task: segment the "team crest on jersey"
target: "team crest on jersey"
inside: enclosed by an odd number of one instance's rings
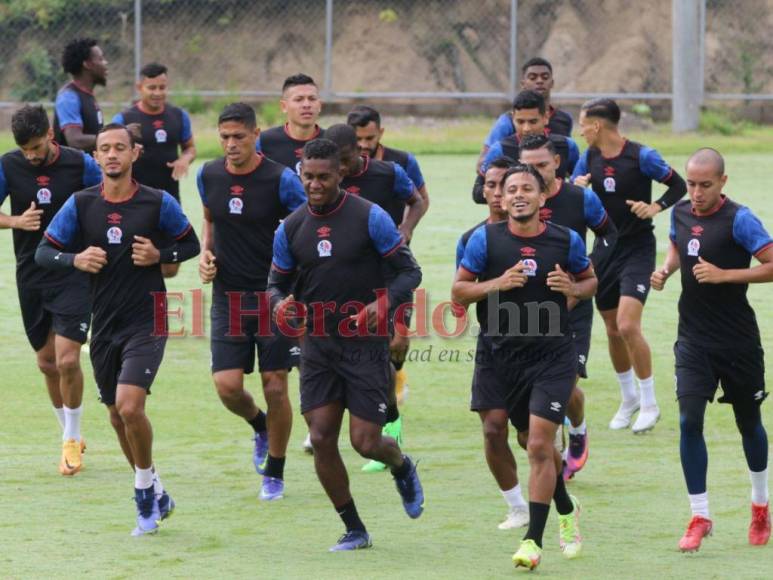
[[[606,192],[610,193],[615,192],[616,188],[616,182],[614,177],[606,177],[603,182],[603,185]]]
[[[332,244],[329,240],[323,239],[317,244],[317,248],[319,257],[330,257],[332,254]]]
[[[38,204],[50,204],[51,200],[52,194],[50,190],[46,188],[42,188],[38,190],[37,195]]]
[[[687,248],[689,256],[698,256],[700,248],[700,240],[693,238],[688,243]]]
[[[243,201],[239,198],[233,198],[229,200],[229,213],[234,214],[241,215],[243,211],[243,205],[244,207]]]
[[[123,233],[121,229],[116,226],[112,226],[107,231],[107,236],[108,244],[122,244],[122,237]]]
[[[538,267],[536,260],[530,258],[522,260],[523,268],[522,272],[528,276],[536,276],[537,271]]]
[[[166,143],[167,141],[167,132],[163,129],[157,129],[155,132],[155,139],[157,143]]]

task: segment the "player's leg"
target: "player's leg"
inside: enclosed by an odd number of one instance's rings
[[[260,499],[267,500],[281,499],[284,492],[284,468],[287,448],[292,426],[292,410],[288,394],[288,370],[276,370],[272,371],[261,372],[262,385],[267,407],[267,421],[268,449],[263,471],[264,478],[260,495]]]
[[[37,365],[44,378],[49,398],[61,427],[63,431],[65,424],[63,405],[64,405],[61,393],[59,375],[56,365],[56,358],[53,332],[50,332],[43,345],[36,350],[36,359]]]
[[[54,340],[54,345],[57,371],[59,376],[65,422],[63,434],[63,460],[65,470],[75,473],[82,468],[82,453],[85,446],[81,437],[81,427],[83,387],[83,376],[80,364],[81,343],[57,334]]]
[[[639,397],[636,386],[635,375],[627,347],[622,337],[617,324],[618,314],[618,309],[616,308],[599,311],[604,322],[607,336],[610,358],[616,374],[621,394],[621,403],[616,413],[610,422],[609,427],[615,430],[628,428],[634,414],[639,408]]]
[[[111,425],[116,433],[121,449],[131,468],[134,469],[135,464],[130,445],[126,435],[124,424],[116,408],[115,404],[107,405],[107,407],[109,414],[109,418]]]
[[[389,389],[387,395],[387,401],[385,423],[382,429],[382,434],[395,440],[399,445],[402,444],[402,418],[398,407],[397,390],[397,371],[392,360],[391,345],[390,343],[390,376]],[[362,471],[372,473],[383,471],[387,469],[387,465],[379,460],[371,459],[362,467]]]
[[[589,445],[585,415],[585,395],[583,389],[579,385],[580,379],[588,377],[587,368],[590,348],[593,316],[593,310],[591,301],[580,302],[571,312],[569,321],[577,358],[577,375],[573,389],[567,405],[567,411],[569,440],[565,455],[566,463],[563,472],[564,479],[567,480],[584,467],[589,455]]]
[[[174,264],[161,264],[161,270],[163,278],[173,278],[178,274],[181,264],[176,263]]]

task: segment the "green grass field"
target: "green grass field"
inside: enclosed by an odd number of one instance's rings
[[[23,331],[16,295],[10,234],[0,231],[0,339],[5,359],[0,397],[0,539],[0,578],[74,577],[117,578],[142,577],[452,578],[515,575],[510,559],[523,531],[502,532],[495,528],[507,510],[485,463],[478,417],[468,411],[471,363],[441,361],[441,353],[472,348],[472,338],[415,340],[413,348],[431,353],[431,361],[408,364],[411,392],[404,410],[407,451],[419,460],[426,496],[426,512],[417,522],[406,518],[389,475],[360,474],[361,461],[342,438],[354,496],[375,543],[373,550],[346,554],[326,553],[343,529],[315,476],[311,460],[300,451],[305,429],[297,408],[286,473],[287,493],[283,501],[268,505],[257,502],[259,480],[251,464],[250,427],[223,408],[211,384],[207,338],[171,338],[148,408],[155,430],[155,459],[166,486],[179,504],[176,512],[156,537],[130,538],[134,521],[133,480],[97,396],[87,356],[83,357],[86,376],[84,432],[88,442],[84,471],[70,480],[58,475],[59,431]],[[752,549],[745,540],[749,516],[749,479],[729,407],[714,405],[708,410],[706,432],[710,453],[709,487],[715,532],[698,555],[680,555],[675,546],[690,516],[678,456],[678,423],[673,391],[673,346],[679,281],[674,278],[664,293],[653,293],[645,313],[645,330],[653,349],[657,389],[663,416],[655,431],[644,436],[609,431],[606,426],[618,403],[618,390],[608,358],[600,318],[596,320],[586,391],[591,448],[589,464],[569,486],[583,503],[584,554],[577,561],[564,561],[558,548],[555,510],[549,518],[541,578],[769,578],[773,546]],[[424,284],[434,303],[447,299],[453,272],[453,252],[458,235],[481,219],[485,209],[469,201],[474,154],[420,156],[432,200],[432,208],[417,232],[412,245],[424,271]],[[769,154],[728,154],[729,195],[753,208],[773,230],[773,206],[767,186]],[[773,350],[773,305],[769,288],[755,287],[750,292],[768,351]],[[168,287],[172,292],[200,288],[195,263],[188,263]],[[191,176],[184,185],[184,207],[193,224],[200,224],[202,214]],[[665,249],[667,216],[656,220],[660,254]],[[525,453],[516,451],[523,482],[529,474]],[[292,373],[292,400],[297,403],[297,373]],[[770,403],[763,410],[768,427],[773,426]],[[681,154],[668,159],[679,169],[686,158]],[[248,387],[257,393],[259,380],[252,376]]]

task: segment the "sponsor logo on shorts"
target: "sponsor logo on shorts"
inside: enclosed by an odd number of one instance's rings
[[[378,411],[385,414],[387,409],[387,405],[384,403],[379,403],[378,407]]]
[[[332,244],[329,240],[323,239],[317,244],[317,248],[319,257],[330,257],[332,254]]]
[[[636,289],[639,293],[643,294],[646,293],[646,286],[643,284],[638,284],[636,287]]]
[[[81,333],[86,333],[88,330],[88,323],[84,322],[83,322],[79,325]]]
[[[298,356],[301,354],[301,350],[299,346],[294,346],[289,349],[289,354],[292,356]]]
[[[558,402],[551,402],[550,405],[550,410],[554,412],[560,412],[562,405]]]
[[[698,256],[700,248],[700,240],[693,238],[688,243],[687,248],[689,256]]]
[[[586,364],[587,359],[585,355],[581,354],[580,354],[578,358],[580,364]]]
[[[152,369],[146,368],[145,370],[145,374],[147,375],[151,375],[153,374],[151,370]]]
[[[231,214],[242,215],[244,205],[242,200],[238,198],[232,198],[229,202],[229,213]]]
[[[39,204],[51,204],[52,192],[47,188],[40,188],[37,193],[37,199]]]
[[[109,244],[121,244],[123,232],[119,227],[113,226],[108,229],[106,233]]]
[[[758,390],[754,395],[754,399],[757,400],[762,400],[764,397],[764,391],[762,390]]]

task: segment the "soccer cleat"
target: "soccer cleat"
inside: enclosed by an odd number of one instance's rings
[[[571,559],[576,558],[580,553],[582,549],[582,539],[579,528],[579,517],[581,512],[581,508],[579,502],[576,497],[570,496],[574,509],[570,514],[563,515],[559,514],[559,544],[563,554],[566,558]]]
[[[771,519],[769,509],[769,504],[759,505],[752,503],[752,520],[749,528],[748,537],[750,545],[767,545],[771,534]]]
[[[699,515],[695,515],[689,522],[686,532],[680,540],[678,545],[681,552],[694,552],[699,550],[703,538],[712,534],[713,525],[712,521]]]
[[[62,454],[59,469],[60,473],[65,476],[72,476],[79,472],[83,466],[82,461],[81,442],[77,441],[74,439],[69,439],[64,441],[62,447]]]
[[[161,519],[161,515],[159,507],[159,502],[155,495],[153,486],[146,489],[135,489],[135,501],[137,509],[137,527],[132,531],[132,536],[138,536],[156,533],[159,527],[158,523]]]
[[[347,551],[370,548],[372,544],[371,538],[367,532],[363,530],[352,530],[347,532],[339,538],[337,544],[329,549],[330,552]]]
[[[505,520],[498,525],[498,529],[503,530],[507,530],[527,526],[529,523],[529,514],[528,507],[524,506],[520,506],[518,507],[512,507],[508,512]]]
[[[284,497],[284,483],[282,479],[272,477],[268,476],[264,476],[259,496],[260,501],[273,501],[281,499]]]
[[[583,434],[569,434],[569,443],[566,456],[566,461],[563,472],[564,481],[567,481],[583,468],[588,458],[589,452],[587,431]]]
[[[385,435],[394,438],[399,446],[401,446],[403,441],[402,434],[402,417],[398,417],[396,421],[390,423],[386,423],[382,430],[382,435]],[[362,471],[370,473],[385,471],[386,465],[376,460],[371,460],[362,467]]]
[[[521,567],[525,567],[533,571],[539,564],[541,560],[542,550],[532,539],[524,539],[521,543],[517,551],[512,558],[513,563],[516,568]]]
[[[639,410],[641,404],[637,401],[629,405],[622,401],[615,415],[609,423],[609,428],[613,430],[619,430],[627,428],[630,424],[634,413]]]
[[[83,437],[81,437],[80,442],[80,448],[81,454],[85,453],[85,452],[87,448],[85,440]]]
[[[310,433],[307,433],[307,435],[302,445],[304,452],[310,455],[314,454],[313,446],[311,442],[311,438]]]
[[[640,434],[653,429],[660,417],[659,407],[656,405],[645,407],[641,408],[638,416],[632,428],[633,434]]]
[[[400,370],[396,371],[395,378],[396,402],[397,400],[398,405],[402,405],[405,401],[407,397],[408,393],[408,389],[407,374],[403,367]]]
[[[408,474],[403,478],[394,478],[397,489],[401,497],[404,508],[406,512],[412,519],[416,519],[422,514],[424,507],[424,498],[423,489],[417,473],[417,466],[408,456],[404,456],[404,460],[410,462],[410,469]]]
[[[268,454],[268,436],[266,431],[262,431],[254,434],[253,463],[257,473],[263,475],[265,470],[265,466]]]
[[[156,494],[156,499],[158,503],[160,515],[160,520],[164,520],[170,517],[173,513],[176,506],[175,502],[168,493],[164,490],[161,494]]]

